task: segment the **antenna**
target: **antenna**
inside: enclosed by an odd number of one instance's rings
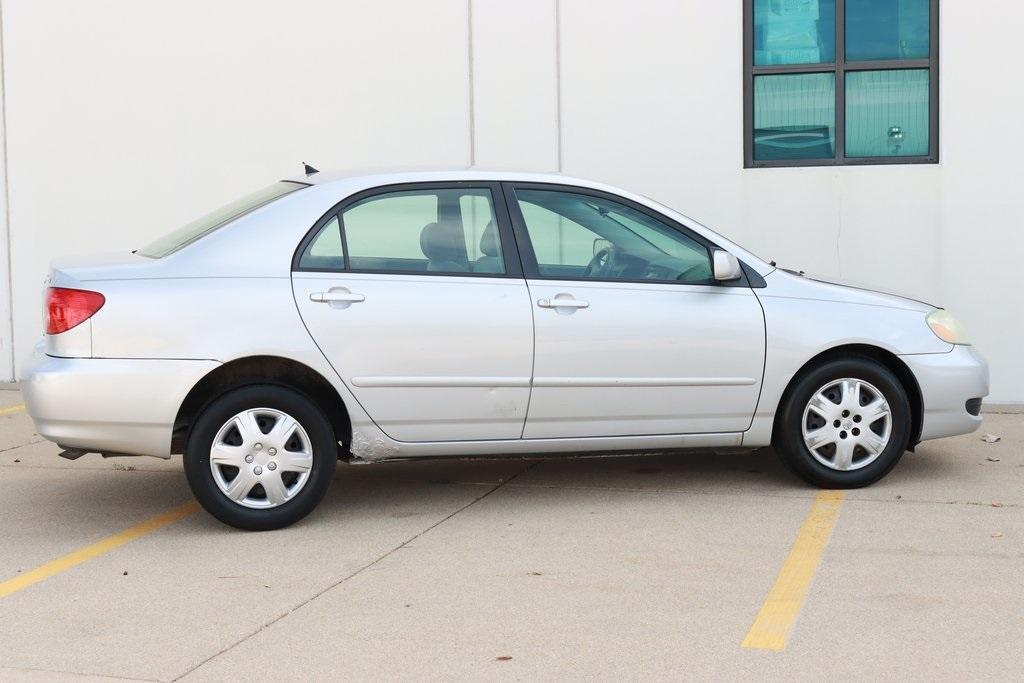
[[[319,172],[318,170],[307,163],[303,161],[304,171],[306,176],[310,176]]]

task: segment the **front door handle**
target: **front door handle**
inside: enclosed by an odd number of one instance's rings
[[[540,308],[563,308],[580,309],[589,307],[589,302],[572,298],[562,298],[556,297],[551,299],[545,298],[539,299],[537,303]]]
[[[357,303],[365,301],[365,295],[342,291],[329,291],[327,292],[316,292],[310,294],[310,300],[314,302],[325,303]]]

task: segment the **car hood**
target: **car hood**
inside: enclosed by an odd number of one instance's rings
[[[859,284],[829,281],[783,269],[777,269],[765,277],[771,295],[842,302],[918,311],[928,313],[938,306],[903,295],[879,291]]]

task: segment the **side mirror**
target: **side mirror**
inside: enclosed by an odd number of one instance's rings
[[[742,278],[742,271],[738,259],[730,253],[720,249],[713,250],[713,272],[715,281],[732,281]]]

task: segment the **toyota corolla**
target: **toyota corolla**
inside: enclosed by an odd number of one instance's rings
[[[130,253],[55,262],[45,290],[45,335],[22,373],[26,406],[42,436],[61,445],[63,455],[182,455],[187,479],[200,503],[221,521],[246,529],[281,528],[307,515],[324,497],[339,459],[367,462],[432,457],[634,452],[772,446],[795,474],[817,487],[861,487],[882,478],[919,441],[974,431],[988,387],[988,369],[948,311],[916,300],[814,280],[776,267],[694,221],[645,197],[597,183],[554,175],[468,171],[354,175],[315,173],[273,184]]]

